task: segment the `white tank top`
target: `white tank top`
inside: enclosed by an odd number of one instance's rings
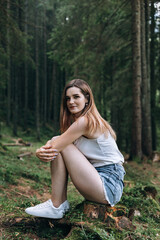
[[[104,133],[95,139],[89,139],[83,136],[82,136],[75,141],[74,144],[82,153],[91,163],[94,167],[98,167],[111,164],[118,164],[122,165],[124,161],[124,157],[123,156],[119,150],[117,145],[114,139],[109,132],[107,139]]]

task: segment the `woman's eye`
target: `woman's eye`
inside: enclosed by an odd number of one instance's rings
[[[77,96],[73,97],[76,99],[79,98],[78,94]]]

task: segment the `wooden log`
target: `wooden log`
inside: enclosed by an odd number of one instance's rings
[[[31,143],[27,142],[26,142],[21,138],[17,138],[19,139],[13,139],[14,143],[7,143],[2,145],[5,146],[13,146],[11,147],[18,146],[31,146]]]
[[[22,144],[20,143],[15,144],[17,143],[6,143],[8,144],[3,144],[3,146],[13,146],[11,147],[20,146],[31,146],[31,143]]]
[[[21,158],[25,156],[29,156],[33,153],[29,152],[25,152],[25,153],[20,154],[16,157],[19,158]]]

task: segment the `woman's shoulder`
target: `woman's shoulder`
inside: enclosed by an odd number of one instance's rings
[[[75,122],[76,123],[79,125],[86,127],[87,127],[88,123],[88,118],[86,116],[82,116],[78,118]]]

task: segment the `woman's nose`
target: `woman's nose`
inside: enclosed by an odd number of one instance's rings
[[[74,99],[72,98],[70,98],[70,104],[74,103]]]

